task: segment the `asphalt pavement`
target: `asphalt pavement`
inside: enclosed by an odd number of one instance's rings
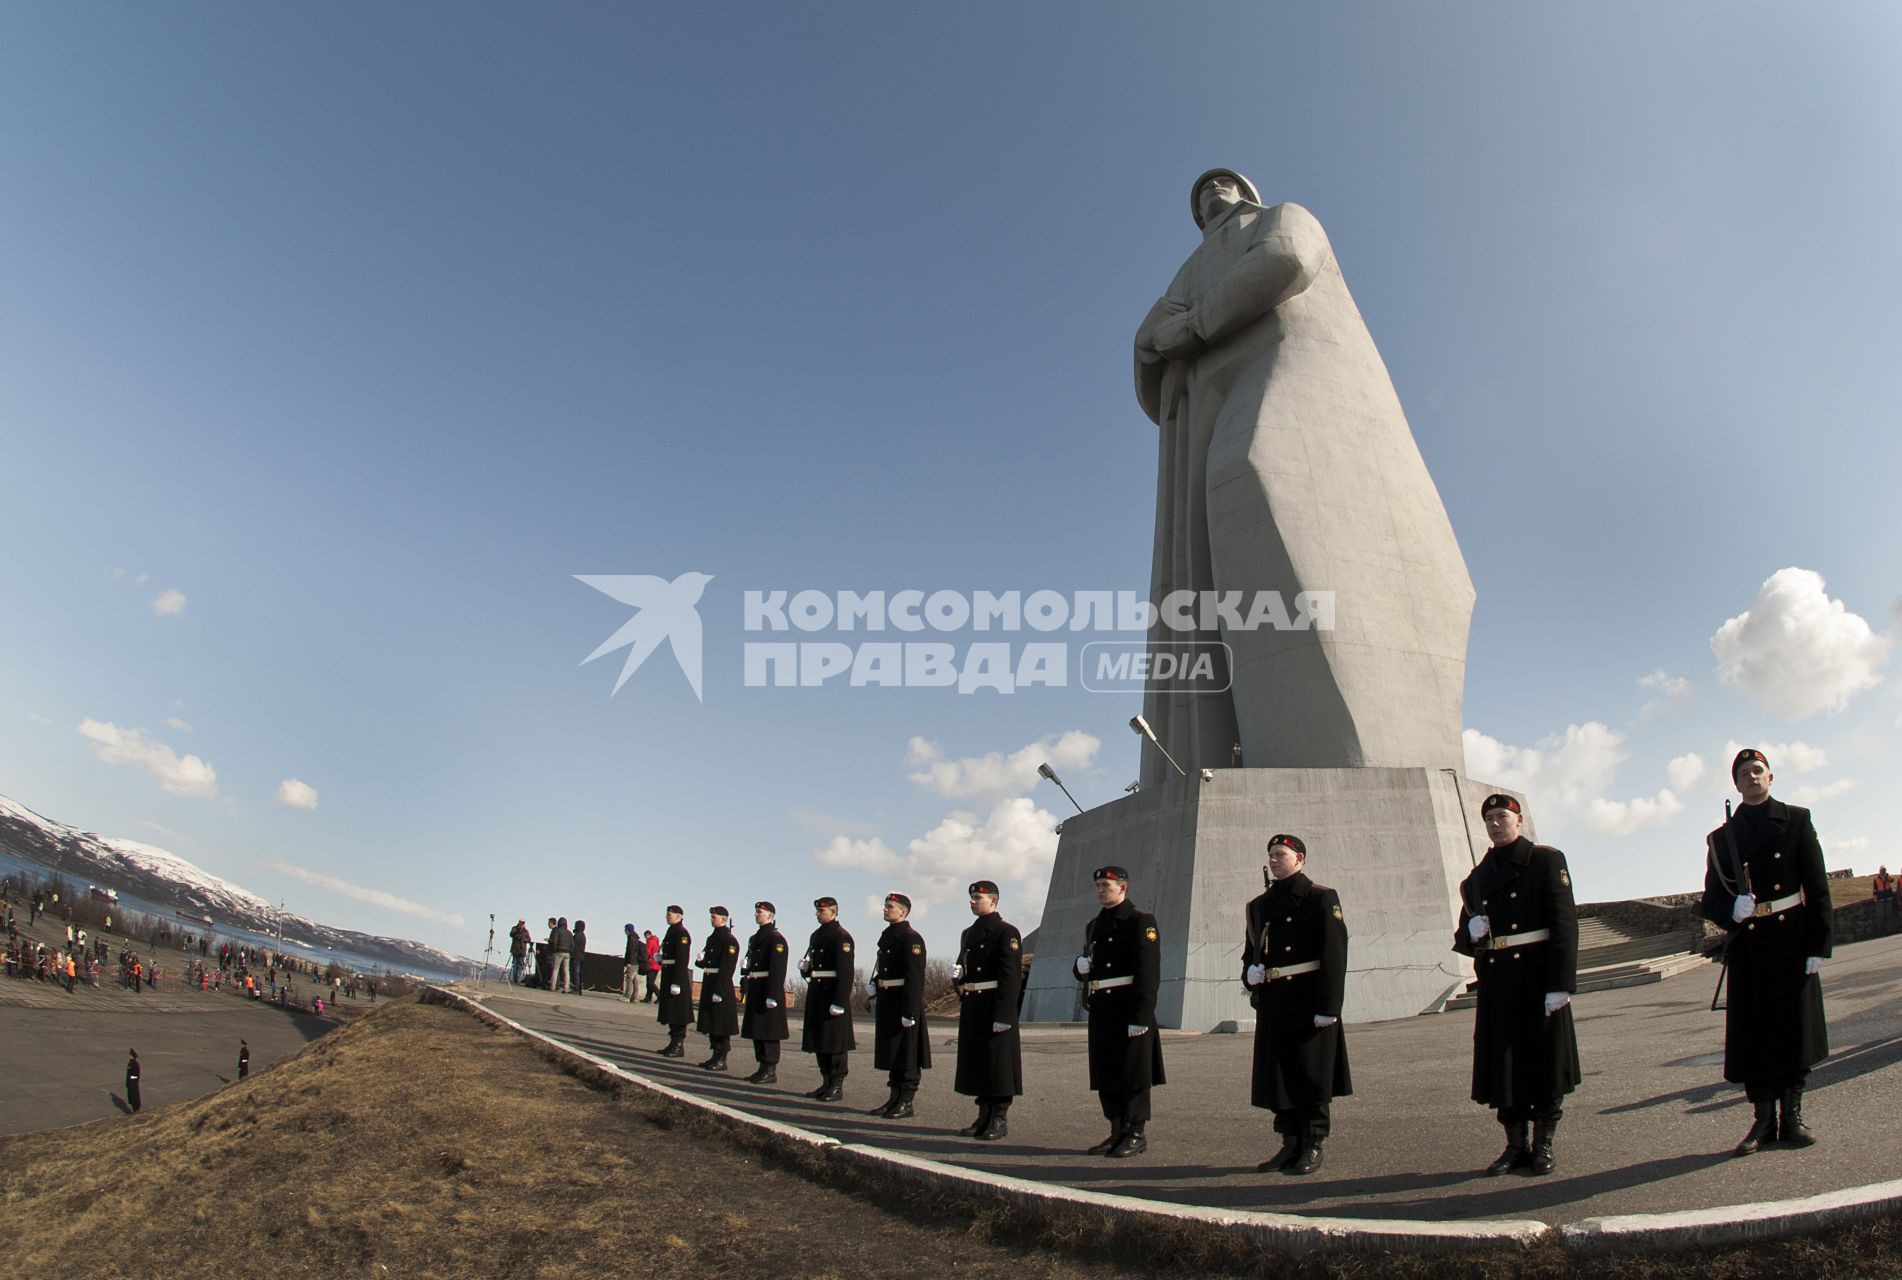
[[[1574,1005],[1585,1082],[1568,1100],[1557,1143],[1558,1172],[1546,1177],[1480,1175],[1504,1143],[1492,1113],[1469,1100],[1472,1012],[1445,1013],[1348,1028],[1355,1096],[1337,1101],[1323,1169],[1307,1179],[1255,1173],[1254,1165],[1278,1148],[1270,1114],[1247,1105],[1252,1036],[1164,1033],[1166,1084],[1156,1090],[1148,1154],[1116,1161],[1081,1154],[1108,1130],[1087,1084],[1084,1032],[1078,1027],[1028,1025],[1024,1038],[1026,1093],[1011,1110],[1009,1138],[985,1145],[955,1134],[976,1114],[971,1100],[951,1093],[956,1025],[932,1020],[933,1069],[926,1073],[912,1120],[890,1121],[863,1114],[887,1096],[883,1074],[871,1068],[869,1024],[861,1020],[844,1103],[818,1104],[798,1095],[819,1083],[812,1057],[798,1052],[798,1011],[775,1086],[747,1085],[752,1046],[736,1038],[728,1074],[712,1074],[693,1065],[707,1056],[705,1037],[690,1035],[686,1059],[663,1059],[653,1052],[667,1039],[649,1004],[628,1004],[605,992],[576,997],[496,984],[458,987],[509,1018],[656,1080],[750,1112],[837,1138],[992,1172],[1186,1204],[1333,1216],[1451,1220],[1519,1218],[1558,1224],[1600,1215],[1667,1212],[1806,1196],[1895,1178],[1902,1159],[1902,1117],[1894,1103],[1902,1084],[1901,936],[1841,947],[1823,973],[1833,1055],[1812,1072],[1805,1119],[1822,1141],[1805,1151],[1773,1146],[1744,1160],[1728,1154],[1751,1122],[1741,1089],[1722,1080],[1723,1013],[1708,1010],[1718,971],[1714,965],[1643,986],[1578,996]]]

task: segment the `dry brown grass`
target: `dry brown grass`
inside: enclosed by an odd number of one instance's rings
[[[996,1207],[978,1210],[920,1187],[870,1181],[833,1161],[764,1152],[696,1114],[637,1090],[597,1089],[549,1064],[515,1035],[443,1007],[391,1003],[248,1080],[205,1098],[75,1129],[0,1139],[0,1220],[9,1274],[43,1277],[573,1277],[624,1274],[695,1277],[1029,1277],[1254,1275],[1292,1277],[1681,1277],[1858,1276],[1902,1273],[1902,1230],[1878,1224],[1828,1238],[1710,1254],[1576,1266],[1556,1249],[1453,1257],[1275,1258],[1204,1235],[1079,1218],[1056,1223]]]

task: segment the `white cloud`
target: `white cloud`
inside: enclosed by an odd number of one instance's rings
[[[1780,777],[1813,773],[1829,766],[1829,757],[1826,749],[1800,741],[1748,744],[1728,739],[1721,753],[1727,770],[1739,751],[1752,744],[1767,756],[1773,775]],[[1717,791],[1730,791],[1734,785],[1727,771],[1723,776],[1713,773],[1708,780]]]
[[[179,756],[169,746],[148,740],[141,730],[123,728],[108,722],[101,722],[87,718],[78,727],[78,732],[91,740],[95,754],[103,761],[114,764],[131,764],[155,778],[164,790],[182,796],[210,798],[217,795],[215,771],[209,763],[194,755]]]
[[[1462,735],[1468,774],[1475,779],[1530,793],[1537,791],[1570,807],[1577,807],[1602,794],[1626,755],[1623,735],[1594,720],[1583,725],[1569,725],[1563,733],[1551,735],[1526,748],[1511,746],[1469,728]]]
[[[836,834],[851,836],[874,836],[880,829],[879,824],[872,822],[837,818],[810,809],[794,809],[787,812],[785,816],[790,823],[813,834],[822,836]]]
[[[193,726],[188,722],[178,717],[168,717],[165,722],[169,726],[180,731],[189,732],[193,731]]]
[[[296,778],[288,778],[281,781],[277,789],[275,798],[278,803],[290,807],[306,810],[314,810],[318,804],[318,795],[317,790]]]
[[[153,612],[160,616],[171,616],[181,614],[185,608],[187,599],[184,593],[175,588],[168,588],[152,601]]]
[[[1718,675],[1789,719],[1799,719],[1823,711],[1841,711],[1857,693],[1880,683],[1879,669],[1887,662],[1892,638],[1875,633],[1865,620],[1828,596],[1820,573],[1788,566],[1766,579],[1755,602],[1745,612],[1724,622],[1709,642],[1719,662]]]
[[[191,838],[164,825],[156,822],[144,819],[137,819],[140,824],[178,843],[190,844],[194,843]]]
[[[1639,797],[1628,801],[1613,801],[1601,797],[1592,799],[1585,809],[1586,820],[1593,829],[1602,834],[1624,836],[1643,828],[1668,823],[1683,811],[1684,805],[1670,789],[1662,789],[1652,798]]]
[[[1667,674],[1661,667],[1638,680],[1638,688],[1656,691],[1658,695],[1645,703],[1640,709],[1639,716],[1647,715],[1661,706],[1681,703],[1688,699],[1692,686],[1687,678]]]
[[[822,867],[858,869],[873,872],[890,871],[902,865],[899,857],[880,838],[852,839],[846,836],[838,836],[813,855],[815,864]]]
[[[35,712],[29,712],[28,717],[29,721],[34,724],[41,727],[54,727],[56,723],[53,719]]]
[[[1853,789],[1856,784],[1855,779],[1841,779],[1825,784],[1807,784],[1796,787],[1788,796],[1791,802],[1805,807],[1813,805],[1819,801],[1841,795]]]
[[[336,877],[281,862],[272,862],[264,865],[308,884],[323,888],[349,898],[399,912],[461,928],[466,922],[461,915],[428,907],[383,891],[356,885]]]
[[[1693,752],[1673,758],[1667,766],[1667,776],[1672,788],[1678,790],[1686,790],[1696,783],[1704,774],[1706,766],[1701,756]]]
[[[1060,775],[1066,770],[1089,770],[1102,744],[1098,738],[1078,730],[1070,730],[1057,737],[1038,740],[1006,756],[994,751],[980,757],[942,759],[936,744],[917,736],[910,740],[907,760],[910,780],[940,796],[982,804],[1031,791],[1039,784],[1038,764],[1048,762]]]
[[[1848,853],[1858,853],[1866,851],[1870,846],[1869,838],[1861,836],[1829,840],[1824,843],[1828,851],[1833,854]]]

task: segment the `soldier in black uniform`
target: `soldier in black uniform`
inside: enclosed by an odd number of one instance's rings
[[[684,1044],[687,1025],[693,1018],[691,938],[683,923],[685,912],[677,905],[669,905],[666,914],[668,922],[658,957],[661,964],[662,993],[657,1003],[657,1020],[669,1029],[669,1044],[656,1052],[663,1056],[684,1057]]]
[[[1313,883],[1305,873],[1305,843],[1293,835],[1277,834],[1268,842],[1267,890],[1246,905],[1242,976],[1257,1014],[1250,1104],[1275,1112],[1274,1130],[1282,1136],[1281,1150],[1256,1169],[1305,1177],[1323,1163],[1323,1145],[1331,1130],[1330,1100],[1353,1093],[1341,1017],[1348,951],[1348,935],[1336,890]]]
[[[758,929],[748,942],[745,964],[741,974],[744,1002],[741,1034],[753,1042],[757,1068],[746,1080],[753,1083],[776,1084],[781,1042],[790,1037],[785,1010],[785,981],[788,959],[787,941],[775,925],[776,909],[770,900],[755,903],[755,918]]]
[[[1761,750],[1744,749],[1733,759],[1732,778],[1743,800],[1735,815],[1709,836],[1703,914],[1729,931],[1724,1079],[1742,1084],[1755,1112],[1752,1126],[1733,1154],[1745,1157],[1773,1138],[1801,1148],[1817,1141],[1802,1119],[1802,1096],[1809,1069],[1829,1055],[1820,970],[1833,951],[1831,898],[1821,848],[1809,811],[1771,798],[1773,775]]]
[[[1484,1172],[1496,1175],[1523,1168],[1538,1176],[1551,1173],[1556,1165],[1552,1141],[1562,1115],[1562,1099],[1582,1081],[1570,1000],[1576,986],[1577,936],[1576,906],[1564,853],[1521,836],[1523,816],[1517,799],[1498,793],[1483,801],[1482,812],[1492,847],[1460,887],[1461,909],[1453,949],[1474,958],[1479,990],[1474,1033],[1472,1100],[1494,1107],[1507,1135],[1506,1149]]]
[[[136,1049],[131,1049],[129,1053],[125,1076],[126,1099],[132,1113],[136,1114],[141,1109],[141,1070]]]
[[[885,1104],[867,1113],[887,1118],[911,1118],[914,1114],[913,1102],[920,1083],[922,1070],[930,1067],[930,1050],[924,1012],[927,957],[924,940],[908,922],[912,902],[905,894],[891,893],[884,899],[883,916],[887,926],[880,936],[873,978],[870,985],[875,1017],[874,1066],[887,1071],[889,1095]]]
[[[1099,1094],[1101,1106],[1112,1127],[1109,1137],[1088,1149],[1088,1153],[1124,1159],[1147,1150],[1146,1124],[1151,1115],[1151,1086],[1165,1083],[1158,1025],[1155,1014],[1160,964],[1159,930],[1155,918],[1128,901],[1129,875],[1121,866],[1105,866],[1093,872],[1097,899],[1102,909],[1089,926],[1084,953],[1074,962],[1073,973],[1088,991],[1088,1043],[1090,1087]]]
[[[843,1097],[843,1083],[849,1069],[849,1051],[857,1046],[849,1007],[855,982],[854,944],[850,934],[838,922],[837,899],[828,896],[815,899],[814,906],[818,926],[811,934],[807,951],[800,963],[800,971],[808,980],[801,1050],[815,1054],[822,1079],[820,1086],[806,1095],[820,1101],[840,1101]]]
[[[1014,1098],[1023,1093],[1018,1008],[1022,984],[1021,939],[1018,931],[998,914],[999,889],[995,882],[980,879],[968,888],[974,923],[963,931],[951,976],[960,998],[957,1063],[954,1090],[977,1099],[978,1118],[960,1132],[983,1141],[997,1141],[1008,1134],[1007,1117]]]
[[[710,1038],[710,1058],[698,1065],[711,1071],[726,1071],[731,1037],[739,1031],[739,1013],[734,994],[734,975],[739,962],[737,941],[729,926],[730,915],[722,905],[709,908],[710,930],[698,966],[702,972],[696,1029]]]
[[[248,1078],[250,1066],[250,1055],[247,1041],[241,1038],[241,1045],[238,1060],[238,1078],[242,1080]]]

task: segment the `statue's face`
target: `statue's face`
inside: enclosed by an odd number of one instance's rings
[[[1230,177],[1219,175],[1204,183],[1197,193],[1197,207],[1205,224],[1220,212],[1241,202],[1242,196],[1238,184]]]

